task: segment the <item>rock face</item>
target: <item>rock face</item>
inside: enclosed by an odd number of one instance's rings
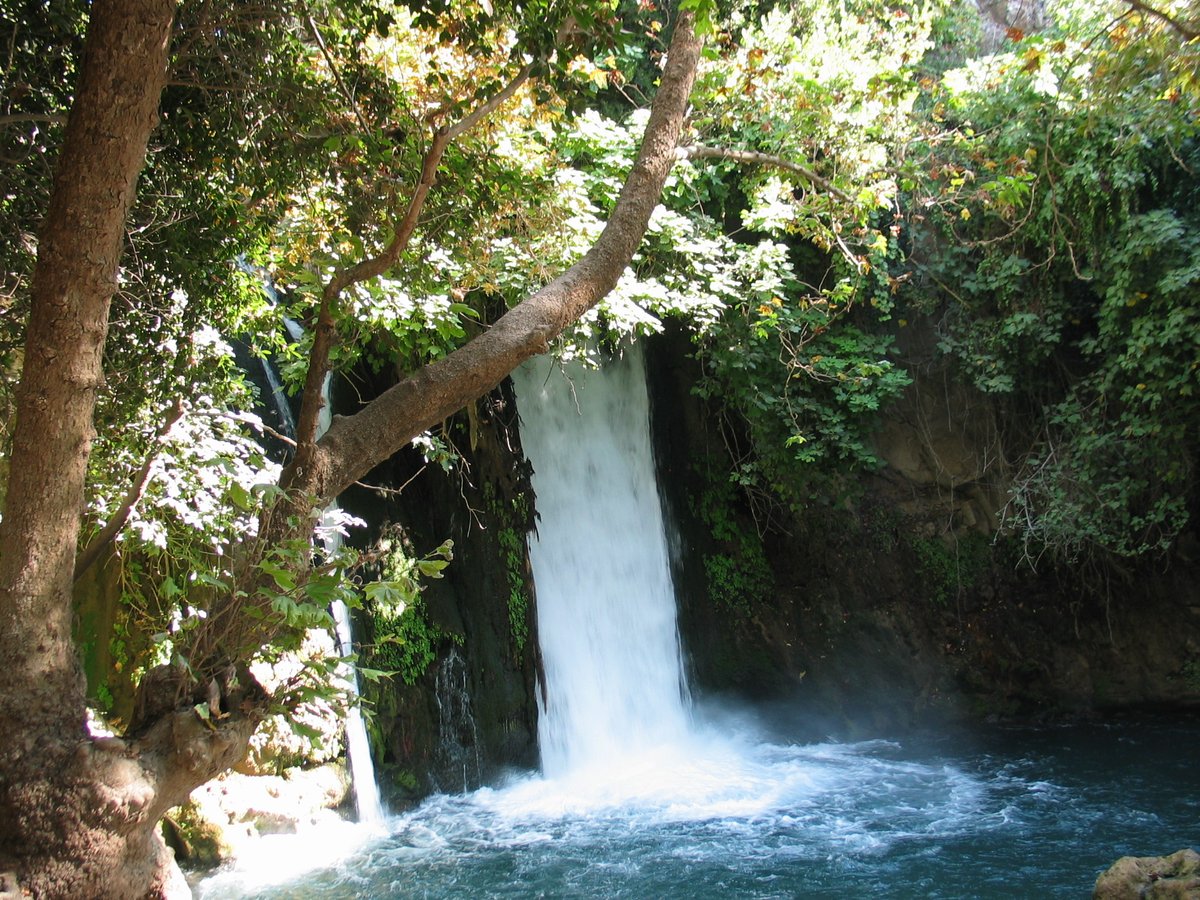
[[[678,531],[672,536],[680,630],[696,695],[770,705],[789,734],[869,738],[947,719],[992,717],[1022,721],[1140,706],[1200,705],[1200,539],[1186,535],[1171,562],[1088,587],[1079,572],[1018,569],[994,537],[1006,496],[997,443],[1002,424],[990,401],[926,366],[912,366],[917,381],[881,420],[875,447],[887,464],[879,473],[862,474],[862,492],[844,504],[791,517],[774,507],[766,524],[728,482],[729,454],[712,414],[692,392],[698,375],[687,335],[669,332],[649,342],[647,353],[660,487]],[[404,490],[402,496],[351,489],[342,506],[370,522],[400,526],[417,556],[453,537],[456,560],[421,595],[432,634],[430,663],[421,677],[364,686],[375,712],[373,733],[381,789],[394,812],[431,791],[461,791],[492,780],[505,769],[536,766],[537,637],[524,537],[534,518],[527,466],[522,462],[513,395],[506,386],[446,424],[464,463],[449,475],[406,450],[363,480]],[[914,336],[904,349],[909,357],[933,353]],[[376,640],[370,620],[357,633],[365,648]]]
[[[295,833],[342,821],[337,809],[345,805],[349,795],[349,780],[342,765],[329,764],[309,770],[291,769],[279,776],[266,775],[250,776],[231,772],[198,788],[187,804],[172,811],[164,823],[165,836],[180,863],[194,869],[211,867],[231,858],[253,856],[259,838],[268,834]]]
[[[1179,900],[1197,900],[1200,896],[1200,854],[1192,849],[1184,849],[1165,857],[1123,857],[1098,878],[1093,893],[1094,900]]]
[[[685,335],[667,333],[647,352],[662,489],[678,525],[677,586],[681,633],[696,693],[772,703],[790,722],[822,734],[864,738],[956,717],[1028,721],[1149,706],[1158,708],[1200,705],[1200,543],[1194,531],[1181,539],[1172,558],[1106,579],[1088,579],[1087,571],[1021,566],[997,533],[999,511],[1005,501],[1003,473],[995,468],[998,422],[988,400],[918,366],[907,394],[883,414],[875,440],[885,468],[862,475],[861,492],[843,504],[790,518],[776,508],[766,529],[738,492],[696,473],[708,458],[711,471],[728,472],[728,455],[711,417],[691,391],[698,374]],[[721,522],[713,523],[713,502],[720,506]]]
[[[425,581],[421,597],[429,625],[431,657],[425,672],[407,681],[400,675],[362,688],[372,708],[378,780],[386,803],[394,812],[433,791],[459,792],[480,786],[505,769],[537,765],[535,683],[537,663],[536,631],[524,535],[532,523],[511,391],[507,384],[446,424],[447,434],[462,458],[452,472],[425,463],[416,451],[402,451],[363,480],[368,483],[404,487],[402,494],[372,494],[355,487],[341,497],[343,507],[373,524],[398,528],[418,556],[451,537],[455,558],[438,579]],[[377,639],[370,621],[359,621],[355,637],[368,647]]]

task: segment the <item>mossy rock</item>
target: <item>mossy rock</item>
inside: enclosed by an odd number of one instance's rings
[[[174,809],[162,822],[163,835],[167,844],[175,853],[177,861],[183,866],[195,869],[205,869],[215,867],[233,856],[233,850],[226,840],[223,828],[205,817],[196,802],[190,801]]]

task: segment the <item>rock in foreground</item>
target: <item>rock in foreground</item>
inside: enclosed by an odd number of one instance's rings
[[[1192,849],[1184,849],[1170,855],[1161,857],[1122,857],[1098,878],[1093,893],[1094,900],[1178,900],[1200,900],[1200,854]]]

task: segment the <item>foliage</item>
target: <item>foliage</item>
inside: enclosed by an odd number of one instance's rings
[[[416,684],[436,660],[439,646],[447,640],[461,644],[461,636],[444,632],[431,621],[422,598],[420,578],[440,578],[442,571],[452,558],[453,542],[447,541],[431,553],[421,558],[413,558],[405,551],[402,536],[396,532],[381,537],[373,554],[381,577],[365,586],[366,609],[372,623],[373,644],[367,652],[367,658],[376,673],[398,676],[406,685]]]
[[[724,408],[726,441],[734,451],[737,479],[750,489],[771,491],[799,509],[817,499],[829,504],[845,494],[855,470],[879,465],[868,440],[878,412],[909,383],[906,374],[894,364],[888,328],[899,283],[892,273],[902,259],[895,172],[914,127],[912,112],[921,65],[941,4],[930,3],[903,9],[873,2],[839,6],[805,3],[775,8],[756,21],[747,14],[736,26],[740,39],[709,64],[702,87],[710,101],[696,127],[702,140],[767,155],[762,165],[722,175],[737,184],[718,195],[722,221],[740,220],[748,230],[742,242],[757,241],[751,277],[698,344],[707,375],[699,392]]]
[[[741,318],[728,314],[714,330],[702,354],[710,376],[698,386],[702,397],[722,399],[745,419],[754,457],[742,460],[735,475],[747,487],[768,488],[799,507],[815,499],[834,500],[846,490],[847,479],[855,470],[879,465],[867,437],[877,412],[908,383],[908,376],[887,357],[892,343],[890,336],[869,333],[849,323],[832,324],[843,313],[832,300],[799,301],[792,306],[777,297],[755,308],[743,307]],[[727,433],[726,442],[737,447],[737,435]]]
[[[717,607],[742,617],[749,617],[756,606],[770,601],[774,593],[774,581],[759,534],[747,525],[737,510],[739,495],[733,483],[711,465],[698,473],[705,486],[699,495],[690,499],[691,512],[707,526],[720,551],[706,555],[703,561],[707,580],[709,597]]]
[[[964,536],[928,537],[912,539],[911,545],[917,559],[919,580],[927,587],[929,601],[937,605],[944,605],[975,585],[989,562],[991,550],[988,540],[984,535],[973,532]]]
[[[508,587],[507,606],[510,631],[518,660],[522,658],[529,636],[529,627],[528,623],[530,603],[525,573],[525,540],[523,535],[511,526],[506,526],[497,531],[497,540],[504,562]]]
[[[377,367],[416,368],[464,342],[470,324],[516,296],[487,283],[493,243],[523,248],[559,214],[554,202],[538,203],[552,185],[554,128],[578,98],[595,95],[595,55],[622,53],[625,39],[608,2],[443,4],[305,1],[264,8],[229,2],[180,4],[170,80],[130,227],[121,290],[113,304],[83,533],[85,542],[122,508],[143,464],[149,478],[117,543],[135,630],[155,637],[153,649],[128,662],[137,672],[170,660],[184,667],[211,648],[197,646],[195,635],[219,595],[232,594],[253,614],[283,628],[267,655],[296,650],[310,628],[327,628],[329,601],[359,602],[349,577],[358,560],[348,548],[317,555],[306,540],[255,550],[262,512],[274,502],[279,466],[261,450],[262,426],[249,411],[261,400],[236,364],[232,342],[275,358],[293,387],[304,378],[311,328],[292,336],[284,320],[311,324],[322,287],[333,270],[377,253],[390,240],[433,131],[453,124],[527,70],[533,78],[496,114],[451,146],[411,250],[383,277],[359,284],[334,311],[339,336],[332,363],[343,371],[363,361]],[[0,229],[6,266],[0,322],[0,401],[16,378],[38,217],[45,205],[89,5],[4,3],[0,125]],[[227,653],[249,658],[261,649],[249,634],[223,632]],[[399,587],[370,587],[373,602]],[[439,561],[418,560],[418,572]]]
[[[877,464],[866,439],[875,415],[908,381],[889,358],[891,339],[874,326],[890,316],[896,284],[887,272],[901,255],[892,206],[897,189],[884,163],[912,128],[903,120],[916,92],[913,74],[933,18],[934,4],[910,16],[874,3],[827,20],[802,3],[798,9],[775,9],[758,20],[747,10],[730,27],[742,40],[721,37],[721,51],[708,61],[697,92],[696,138],[792,160],[825,158],[829,167],[809,178],[781,167],[735,167],[688,158],[677,164],[635,263],[608,297],[573,330],[566,354],[590,354],[601,343],[660,329],[663,316],[683,318],[694,331],[707,376],[699,390],[722,407],[731,446],[744,431],[751,437],[751,454],[735,453],[736,476],[746,487],[780,493],[799,507],[815,498],[834,499],[845,489],[847,468]],[[558,176],[560,204],[570,212],[545,249],[568,263],[598,235],[631,158],[642,123],[637,113],[620,122],[594,111],[580,116],[557,144],[562,158],[573,167]],[[738,220],[753,230],[734,235]]]
[[[508,590],[507,603],[509,630],[516,656],[520,661],[529,637],[530,594],[525,533],[532,519],[527,493],[518,493],[506,502],[497,495],[495,487],[490,483],[484,483],[483,490],[485,506],[495,529],[496,545],[501,555]]]
[[[373,667],[395,676],[408,685],[414,685],[423,677],[437,658],[437,649],[446,635],[430,622],[423,600],[418,597],[406,605],[402,614],[394,616],[384,612],[374,611],[371,618],[376,644],[367,656]]]
[[[1047,552],[1061,559],[1134,557],[1166,550],[1185,523],[1194,481],[1193,435],[1200,422],[1195,396],[1200,359],[1195,288],[1200,276],[1200,234],[1193,174],[1197,163],[1194,46],[1181,43],[1161,21],[1138,16],[1127,12],[1092,24],[1090,33],[1063,31],[1034,36],[1015,34],[1007,51],[949,73],[931,97],[933,120],[921,165],[929,173],[912,219],[925,243],[912,251],[926,296],[913,301],[928,310],[941,303],[941,349],[976,387],[1005,403],[1018,425],[1009,436],[1015,468],[1006,524],[1022,536],[1030,561]]]

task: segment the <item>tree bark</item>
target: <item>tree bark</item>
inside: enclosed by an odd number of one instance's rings
[[[303,490],[324,504],[424,431],[493,388],[526,359],[548,350],[550,342],[612,290],[638,248],[676,156],[702,42],[695,32],[693,14],[684,11],[677,19],[664,70],[639,152],[611,216],[596,243],[580,261],[497,320],[489,329],[446,357],[422,368],[381,395],[353,416],[335,419],[309,460],[284,472],[282,486]]]
[[[85,727],[85,691],[71,632],[71,588],[96,394],[102,382],[102,355],[111,298],[116,289],[126,220],[164,83],[175,4],[172,0],[98,0],[93,5],[77,91],[57,169],[51,203],[41,230],[17,409],[6,506],[0,531],[0,867],[17,872],[24,889],[43,897],[135,897],[167,892],[170,867],[155,829],[161,761],[152,755],[141,760],[123,747],[91,741]]]

